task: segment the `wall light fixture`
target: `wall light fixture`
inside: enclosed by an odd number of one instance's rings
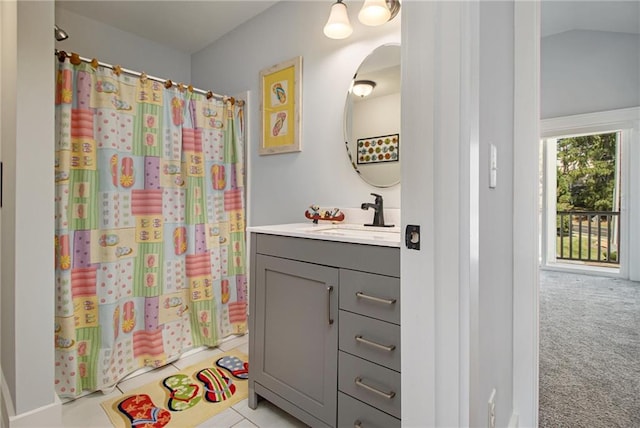
[[[348,37],[352,34],[353,30],[350,24],[347,12],[347,7],[341,0],[337,0],[332,6],[329,18],[323,30],[326,37],[333,39],[343,39]]]
[[[379,26],[393,19],[398,13],[400,9],[400,0],[365,0],[365,1],[357,17],[361,23],[368,26]],[[350,24],[347,12],[347,8],[342,0],[338,0],[332,5],[329,18],[324,28],[324,33],[328,38],[337,39],[343,39],[348,37],[352,34],[353,30]]]

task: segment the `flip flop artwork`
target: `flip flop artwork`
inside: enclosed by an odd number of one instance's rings
[[[215,366],[207,367],[189,374],[179,373],[164,378],[161,383],[165,390],[166,398],[164,405],[157,406],[150,395],[145,393],[135,393],[120,400],[113,408],[118,410],[129,421],[130,427],[161,428],[171,424],[180,423],[181,412],[191,409],[201,403],[220,403],[231,399],[236,393],[237,387],[231,379],[232,377],[241,381],[248,379],[248,362],[243,359],[233,355],[225,355],[215,360]],[[172,413],[176,419],[175,423],[172,420]],[[157,401],[158,396],[153,395]]]
[[[204,385],[205,392],[204,396],[207,401],[216,403],[217,402],[223,401],[228,399],[235,393],[236,387],[231,380],[223,371],[217,368],[207,368],[200,371],[196,376]]]
[[[163,381],[163,385],[169,390],[170,396],[168,400],[167,407],[172,411],[182,411],[191,408],[200,402],[202,397],[198,396],[200,387],[194,383],[190,382],[192,381],[191,377],[183,374],[178,374],[167,377]]]
[[[126,398],[118,404],[118,408],[129,420],[132,427],[143,426],[150,428],[161,428],[167,425],[171,419],[171,415],[169,411],[162,408],[156,407],[149,395],[145,394],[138,394]]]
[[[234,356],[226,356],[221,358],[216,361],[216,365],[229,371],[235,378],[244,380],[248,378],[248,362],[245,362],[238,358]]]

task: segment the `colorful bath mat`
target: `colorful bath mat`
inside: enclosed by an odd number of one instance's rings
[[[248,357],[244,354],[236,351],[232,351],[208,358],[177,373],[162,379],[150,383],[120,396],[104,401],[101,405],[116,428],[144,427],[149,428],[193,427],[202,423],[224,410],[248,397],[247,375],[248,367]]]

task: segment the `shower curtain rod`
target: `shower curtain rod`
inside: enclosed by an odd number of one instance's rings
[[[166,88],[170,88],[172,86],[180,87],[183,83],[175,83],[168,79],[163,79],[153,76],[147,74],[127,69],[117,65],[116,66],[98,61],[99,60],[82,57],[77,54],[73,53],[70,54],[61,50],[55,49],[54,53],[62,63],[61,54],[65,58],[69,58],[73,60],[79,60],[90,64],[94,67],[101,66],[116,71],[139,77],[144,77],[147,79],[159,82],[164,84]],[[206,91],[195,88],[188,84],[185,89],[205,95],[209,99],[215,97],[224,100],[222,101],[231,100],[233,105],[235,102],[235,98],[229,96],[217,94],[210,91]],[[239,105],[244,105],[243,101],[239,99]]]

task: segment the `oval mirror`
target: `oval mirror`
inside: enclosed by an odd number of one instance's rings
[[[349,159],[356,172],[369,184],[378,187],[390,187],[400,182],[400,120],[401,116],[400,91],[400,46],[395,43],[378,47],[363,61],[355,74],[346,99],[344,118],[344,128],[346,147]]]

